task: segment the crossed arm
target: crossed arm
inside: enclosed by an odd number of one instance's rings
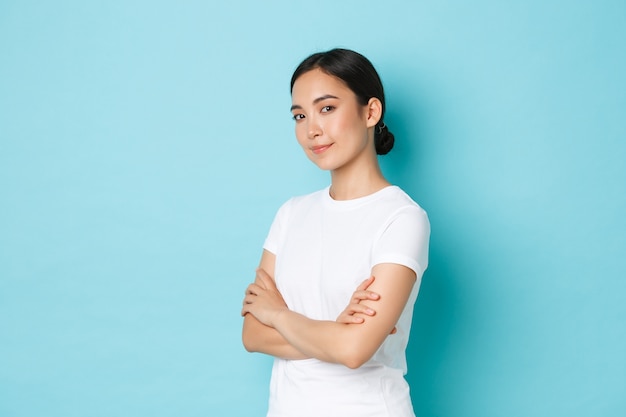
[[[416,279],[415,273],[409,268],[396,264],[378,264],[371,271],[376,280],[367,280],[358,288],[348,306],[338,319],[340,322],[313,320],[288,309],[273,280],[275,257],[271,252],[264,251],[255,282],[248,287],[244,301],[242,312],[244,316],[243,343],[247,350],[261,352],[288,359],[316,358],[326,362],[339,363],[352,368],[357,368],[369,360],[394,328],[407,301]]]

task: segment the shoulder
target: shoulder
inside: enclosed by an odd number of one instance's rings
[[[324,197],[328,192],[328,187],[308,194],[296,196],[292,197],[282,204],[279,210],[296,210],[306,208],[320,204],[322,204]]]
[[[383,210],[387,215],[388,221],[392,221],[398,217],[411,218],[420,223],[429,223],[427,212],[403,190],[397,186],[391,186],[386,189],[384,198],[380,199],[379,205],[379,210]]]
[[[430,223],[426,211],[397,186],[389,194],[386,204],[385,220],[375,239],[374,250],[374,264],[383,263],[394,263],[403,265],[414,271],[419,278],[428,265],[428,250],[430,235]]]
[[[280,206],[275,217],[288,218],[293,213],[297,213],[314,209],[323,203],[324,197],[328,192],[328,187],[308,194],[291,197]]]

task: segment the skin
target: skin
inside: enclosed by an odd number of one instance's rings
[[[371,275],[355,291],[344,310],[334,322],[310,319],[289,309],[274,282],[275,255],[264,250],[254,282],[247,288],[242,310],[244,318],[243,343],[248,351],[260,352],[287,359],[315,358],[327,362],[342,364],[351,368],[357,368],[369,360],[390,333],[395,333],[395,326],[406,303],[416,279],[415,273],[407,267],[396,264],[379,264],[372,267]],[[382,107],[380,100],[372,97],[365,106],[360,105],[354,93],[340,80],[317,69],[305,73],[296,80],[292,93],[292,112],[294,116],[296,137],[308,158],[319,167],[331,173],[330,195],[337,200],[353,199],[369,195],[389,185],[379,167],[374,145],[374,129],[381,117]]]
[[[364,106],[360,106],[354,93],[340,80],[317,69],[304,74],[295,82],[292,94],[292,113],[296,122],[295,129],[296,137],[307,157],[321,169],[331,171],[331,196],[337,200],[345,200],[363,197],[390,185],[383,176],[379,166],[374,144],[374,128],[380,119],[382,111],[382,104],[377,98],[373,98]],[[329,148],[318,148],[325,146]]]

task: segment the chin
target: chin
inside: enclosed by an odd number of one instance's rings
[[[337,168],[337,164],[332,162],[332,161],[319,160],[311,159],[311,163],[312,162],[320,169],[326,171],[331,171]]]

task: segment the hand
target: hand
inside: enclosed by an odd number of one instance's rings
[[[360,284],[352,295],[348,305],[341,314],[337,317],[336,322],[348,324],[359,324],[364,322],[364,318],[359,316],[355,316],[355,313],[359,313],[371,316],[375,315],[375,311],[369,307],[359,303],[363,300],[377,300],[381,297],[376,293],[371,291],[367,291],[367,288],[373,283],[375,278],[371,276]]]
[[[263,269],[258,268],[256,272],[255,282],[249,285],[246,290],[241,315],[244,316],[249,313],[256,317],[262,323],[273,328],[274,319],[282,312],[289,309],[282,296],[278,290],[273,279]]]
[[[360,313],[369,316],[374,316],[376,311],[360,302],[364,300],[371,300],[375,301],[380,299],[380,295],[366,289],[374,282],[375,277],[371,276],[360,284],[355,291],[352,296],[349,304],[337,318],[335,322],[347,324],[360,324],[366,320],[360,316],[355,316],[356,313]],[[395,326],[389,334],[394,334],[398,331]]]

